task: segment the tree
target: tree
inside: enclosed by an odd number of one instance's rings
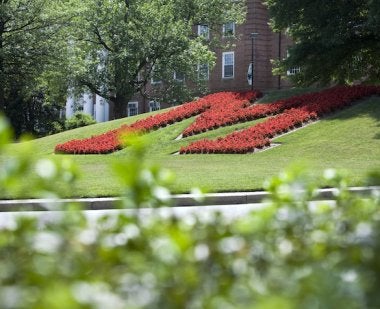
[[[299,84],[311,84],[317,82],[324,84],[331,83],[350,83],[358,80],[372,82],[380,82],[380,2],[375,0],[330,1],[326,0],[319,1],[289,0],[266,0],[271,18],[271,23],[274,30],[279,31],[285,30],[294,40],[295,44],[289,49],[289,57],[280,63],[280,71],[285,72],[288,67],[301,66],[301,72],[294,77]]]
[[[50,114],[51,105],[56,105],[66,92],[65,78],[69,74],[65,71],[68,67],[65,63],[66,56],[64,47],[67,43],[64,32],[65,27],[70,19],[70,14],[68,10],[72,7],[68,2],[41,0],[30,1],[26,0],[1,0],[0,5],[0,112],[4,112],[10,119],[17,132],[27,130],[37,134],[47,128],[36,128],[49,119],[42,119],[57,113]],[[39,110],[39,118],[35,114],[35,110]]]
[[[47,103],[44,93],[35,91],[35,95],[25,96],[18,93],[13,93],[10,101],[12,104],[7,105],[7,115],[11,121],[15,135],[18,137],[27,132],[37,137],[45,136],[51,134],[57,133],[63,129],[63,121],[60,117],[60,110],[62,107],[60,104],[52,102],[53,103]]]
[[[110,101],[110,116],[114,118],[124,117],[128,100],[135,94],[139,92],[144,95],[145,87],[153,72],[161,73],[180,64],[180,69],[184,74],[193,71],[198,62],[213,63],[214,55],[211,51],[207,41],[195,35],[194,26],[198,24],[206,24],[210,27],[220,26],[224,23],[231,20],[241,23],[244,19],[244,1],[216,0],[113,0],[107,1],[87,0],[81,2],[81,17],[72,24],[75,30],[72,39],[71,51],[75,64],[81,63],[73,73],[75,84],[85,87]]]

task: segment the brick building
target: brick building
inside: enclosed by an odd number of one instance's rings
[[[268,12],[266,8],[260,0],[247,0],[247,14],[246,21],[243,25],[236,26],[232,23],[224,26],[221,30],[223,34],[222,40],[228,45],[228,43],[234,43],[236,47],[229,49],[220,49],[216,51],[217,55],[217,62],[215,67],[210,71],[209,86],[211,92],[226,90],[247,90],[251,87],[248,82],[247,75],[252,59],[254,63],[253,76],[253,88],[262,90],[277,89],[290,86],[278,76],[273,76],[271,59],[281,59],[286,57],[288,47],[291,45],[291,41],[282,33],[274,33],[268,25],[269,19]]]
[[[269,20],[268,12],[261,0],[247,0],[247,14],[245,23],[241,25],[236,25],[233,22],[220,26],[219,33],[211,32],[207,25],[196,25],[195,30],[198,34],[210,39],[215,35],[221,35],[222,45],[227,47],[215,50],[217,58],[216,65],[212,68],[208,68],[207,64],[201,64],[198,68],[199,72],[207,82],[210,92],[227,91],[235,91],[248,90],[252,88],[263,90],[277,89],[289,86],[289,83],[281,79],[280,76],[273,76],[271,59],[281,59],[286,57],[288,47],[291,45],[291,41],[282,33],[273,33],[268,24]],[[87,111],[92,114],[97,121],[108,121],[108,104],[103,100],[94,96],[84,96],[83,110]],[[169,106],[151,101],[150,100],[137,96],[128,103],[127,114],[129,116],[164,108]],[[251,73],[253,76],[253,85],[249,84],[248,77]],[[72,115],[72,110],[67,106],[66,111],[66,115]],[[152,85],[147,85],[148,89]],[[251,64],[253,62],[253,70]]]

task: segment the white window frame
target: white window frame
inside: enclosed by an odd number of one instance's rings
[[[155,111],[160,110],[160,102],[152,100],[150,101],[149,102],[149,111],[151,112]]]
[[[235,27],[235,22],[228,22],[230,23],[223,24],[223,37],[231,37],[235,35],[235,31],[236,25]],[[227,33],[227,25],[231,25],[232,27],[232,33]]]
[[[198,79],[201,80],[209,80],[210,73],[209,70],[209,64],[207,63],[200,64],[200,62],[197,66]],[[207,71],[205,75],[204,76],[201,74],[201,70],[202,66],[207,67]]]
[[[288,68],[287,72],[287,76],[290,76],[295,75],[299,73],[300,73],[301,69],[299,66],[294,67]],[[289,50],[287,50],[287,54],[286,56],[288,59],[289,55]]]
[[[128,117],[134,116],[139,114],[138,105],[139,105],[138,101],[130,101],[129,103],[128,101],[127,114],[128,112]],[[131,106],[134,106],[134,108],[136,111],[136,113],[133,113],[132,110]]]
[[[210,33],[209,26],[207,25],[198,25],[198,36],[204,37],[207,40],[211,39],[210,38]]]
[[[301,69],[300,67],[292,67],[288,69],[287,72],[287,76],[290,76],[295,75],[299,73],[300,73]]]
[[[223,52],[222,57],[222,78],[225,79],[232,79],[234,78],[235,64],[235,59],[234,52]],[[226,73],[225,70],[226,65],[232,65],[232,76],[226,76],[225,73]],[[226,56],[229,56],[232,55],[232,64],[226,64]]]

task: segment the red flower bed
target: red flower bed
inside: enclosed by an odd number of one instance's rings
[[[132,131],[145,133],[183,120],[202,113],[208,109],[226,107],[234,109],[237,106],[246,106],[250,104],[249,100],[254,100],[261,94],[258,92],[253,92],[249,91],[244,93],[232,92],[222,92],[208,95],[198,100],[181,105],[166,112],[154,115],[138,121],[130,125],[123,125],[118,129],[107,132],[103,134],[80,140],[72,140],[62,144],[58,144],[55,148],[55,152],[60,153],[83,154],[101,154],[113,152],[122,149],[123,145],[119,137],[125,133]]]
[[[224,126],[250,121],[279,113],[288,108],[299,106],[304,102],[308,101],[310,95],[304,95],[295,98],[297,99],[289,99],[270,104],[256,104],[253,106],[244,102],[235,102],[231,101],[229,104],[223,105],[217,105],[212,107],[208,110],[200,115],[183,133],[183,136],[186,137],[204,132],[208,130],[215,129]]]
[[[256,125],[247,129],[227,135],[223,138],[219,138],[215,140],[204,140],[198,141],[180,149],[180,154],[199,153],[247,153],[270,145],[270,138],[303,125],[304,123],[343,108],[349,105],[354,101],[367,96],[376,94],[380,95],[380,87],[368,86],[357,86],[353,87],[337,87],[326,90],[319,93],[314,93],[290,98],[286,100],[278,101],[272,104],[268,104],[268,109],[260,106],[263,115],[274,114],[284,111],[282,114],[270,118],[262,123]],[[250,114],[258,105],[251,108],[244,109]],[[241,110],[237,112],[240,114]]]
[[[264,116],[268,111],[267,107],[264,111],[259,104],[256,109],[249,108],[251,105],[249,99],[253,101],[260,97],[262,93],[258,92],[256,93],[252,93],[251,97],[247,97],[247,95],[242,95],[230,98],[226,100],[218,100],[211,105],[209,109],[196,118],[196,120],[183,132],[183,136],[186,137],[192,135],[201,133],[211,129],[215,129],[227,125],[231,125],[239,122],[246,121]],[[254,110],[254,112],[250,115],[248,114],[247,110]]]
[[[148,117],[138,121],[131,125],[129,127],[142,131],[149,131],[153,129],[157,129],[160,127],[165,127],[166,125],[181,121],[187,118],[203,113],[208,109],[213,110],[223,107],[233,107],[236,105],[248,105],[250,100],[256,100],[260,93],[258,92],[246,92],[242,93],[234,92],[218,92],[220,93],[211,94],[199,99],[199,100],[181,105],[167,112]]]
[[[113,130],[107,132],[103,134],[80,140],[76,139],[69,141],[65,143],[56,145],[55,150],[56,153],[81,154],[105,154],[113,152],[122,149],[122,144],[119,138],[120,132],[119,130]]]
[[[343,103],[346,96],[346,100],[353,101],[361,97],[366,96],[366,92],[374,91],[374,86],[357,86],[355,87],[343,87],[341,92],[337,91],[338,88],[329,89],[327,93],[312,93],[296,96],[269,104],[257,104],[253,105],[245,104],[237,104],[231,101],[229,105],[217,105],[213,106],[208,110],[203,113],[183,132],[183,136],[186,137],[204,132],[223,126],[250,121],[272,115],[278,114],[289,108],[294,108],[305,105],[320,99],[327,100],[333,99],[337,95],[341,96]],[[325,104],[325,109],[330,109],[329,104]],[[326,95],[332,97],[326,99]]]
[[[270,145],[270,138],[271,138],[278,134],[284,133],[291,129],[300,126],[305,122],[309,121],[316,118],[316,114],[300,109],[290,109],[279,115],[271,118],[264,122],[242,131],[232,133],[223,138],[219,138],[216,140],[203,140],[195,142],[186,147],[182,147],[180,151],[181,154],[197,153],[243,153],[252,152],[256,149],[260,149]]]
[[[268,104],[257,104],[253,106],[249,103],[260,96],[260,92],[248,92],[244,93],[224,92],[209,95],[195,101],[181,105],[166,112],[154,115],[138,121],[130,125],[123,125],[118,129],[107,132],[103,134],[80,140],[72,140],[56,146],[55,151],[59,153],[88,154],[97,154],[114,152],[124,147],[119,137],[127,132],[148,132],[196,115],[201,114],[191,126],[184,131],[183,135],[187,136],[199,133],[222,126],[251,120],[271,115],[277,115],[262,123],[242,131],[233,133],[217,140],[202,140],[181,148],[180,153],[242,153],[251,152],[255,149],[270,145],[270,138],[299,126],[308,121],[340,109],[363,97],[375,94],[380,94],[380,87],[370,86],[355,86],[353,87],[337,87],[325,91],[298,96]]]

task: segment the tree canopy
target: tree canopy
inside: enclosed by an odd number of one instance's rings
[[[74,26],[75,30],[72,36],[72,43],[75,50],[75,62],[84,64],[73,73],[76,84],[87,88],[110,101],[110,114],[119,117],[123,116],[126,110],[126,103],[137,92],[144,94],[145,86],[154,73],[163,76],[169,72],[173,76],[174,71],[179,70],[181,74],[193,72],[197,63],[213,63],[214,56],[209,47],[209,42],[195,35],[194,26],[198,24],[207,24],[210,28],[231,21],[242,22],[244,18],[244,8],[243,1],[218,0],[131,0],[127,1],[115,0],[107,1],[88,0],[82,1],[80,5],[83,9]]]
[[[27,131],[37,134],[42,130],[48,130],[41,127],[42,123],[51,118],[54,110],[58,111],[60,107],[54,107],[58,101],[58,96],[62,100],[66,88],[64,80],[67,75],[65,62],[67,58],[65,52],[66,39],[64,30],[71,17],[67,10],[69,2],[41,0],[30,1],[26,0],[1,0],[0,5],[0,112],[5,112],[10,119],[17,134]]]
[[[293,38],[295,45],[289,49],[289,57],[280,63],[280,71],[285,72],[289,67],[300,66],[302,71],[294,78],[301,84],[310,84],[318,82],[323,84],[332,83],[350,83],[356,81],[380,82],[380,2],[376,0],[354,0],[350,1],[344,0],[332,1],[326,0],[316,1],[294,0],[266,0],[271,18],[271,25],[275,31],[285,31]]]
[[[117,118],[125,115],[126,103],[138,92],[145,95],[145,86],[155,72],[163,79],[175,72],[188,77],[194,76],[198,62],[212,65],[215,57],[210,47],[212,43],[196,35],[194,26],[198,24],[207,24],[210,28],[219,27],[224,23],[232,21],[239,23],[243,22],[245,9],[244,1],[216,0],[113,0],[106,1],[96,0],[34,0],[0,0],[0,112],[5,112],[19,133],[26,131],[36,133],[37,128],[49,114],[45,109],[58,104],[64,104],[68,89],[88,90],[97,94],[110,101],[110,114]],[[165,89],[166,93],[177,93],[182,86],[177,83]],[[37,111],[41,114],[35,118]]]

